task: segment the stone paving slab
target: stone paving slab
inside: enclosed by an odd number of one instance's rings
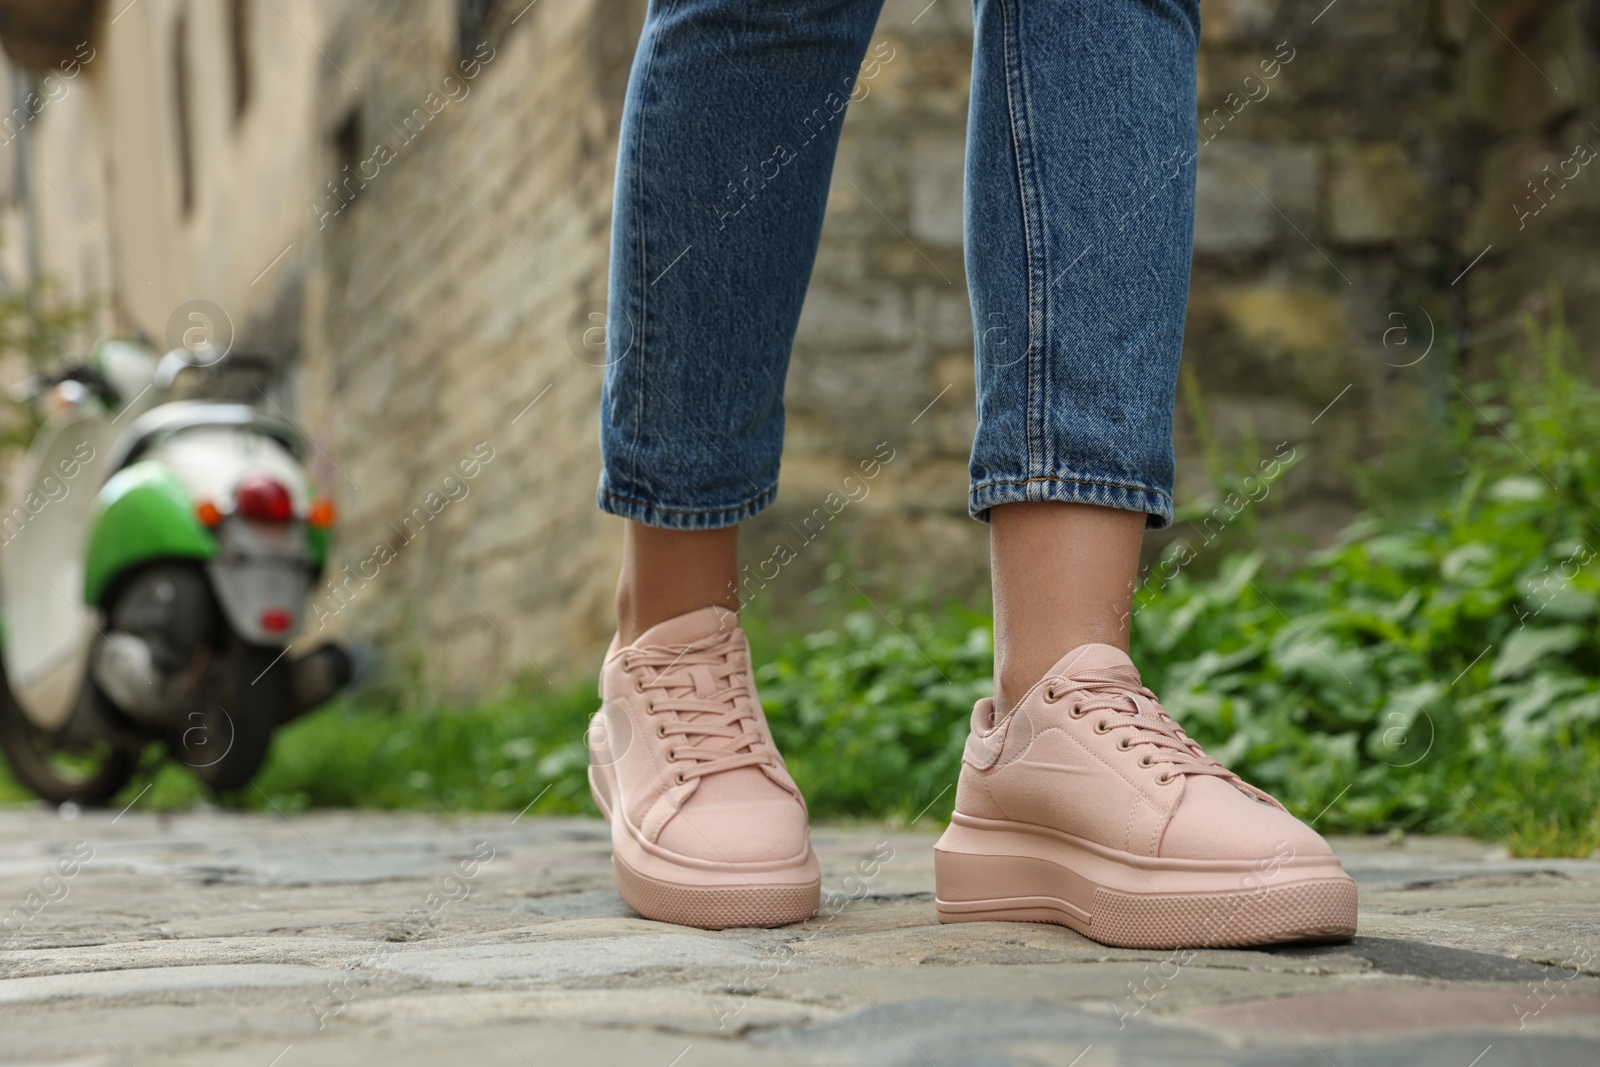
[[[1175,953],[1104,948],[1066,929],[1037,924],[937,924],[932,907],[932,830],[822,827],[813,834],[824,868],[825,907],[815,920],[779,930],[697,931],[638,918],[610,884],[606,827],[596,820],[323,812],[287,815],[86,813],[72,819],[32,806],[0,812],[0,1064],[225,1064],[234,1066],[617,1063],[664,1067],[728,1064],[1333,1064],[1421,1063],[1465,1067],[1600,1063],[1600,861],[1509,858],[1492,844],[1458,839],[1345,839],[1334,842],[1361,887],[1361,936],[1349,944]]]

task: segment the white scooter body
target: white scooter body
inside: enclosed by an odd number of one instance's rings
[[[229,516],[216,529],[220,552],[205,566],[225,615],[237,634],[257,644],[282,645],[299,630],[312,573],[303,518],[269,527]],[[227,514],[234,510],[233,489],[249,475],[266,475],[287,489],[295,516],[305,516],[311,503],[299,462],[279,440],[247,426],[221,425],[190,430],[149,449],[140,458],[163,463],[177,475],[196,500],[212,500]],[[195,409],[195,414],[223,419],[239,416],[238,405],[208,404]],[[262,620],[270,613],[279,613],[270,629]]]
[[[44,730],[57,731],[70,720],[109,626],[102,609],[84,602],[87,541],[97,515],[97,494],[108,479],[131,461],[160,463],[176,476],[195,500],[213,502],[224,517],[213,529],[219,551],[204,567],[224,614],[238,636],[256,644],[285,647],[299,629],[313,574],[304,519],[311,502],[299,462],[282,441],[293,432],[246,405],[187,401],[156,404],[157,363],[134,345],[112,345],[103,370],[121,394],[135,398],[113,417],[91,401],[56,414],[37,437],[24,463],[22,504],[0,519],[5,540],[0,565],[4,580],[4,669],[14,698],[28,719]],[[233,491],[243,477],[264,474],[289,491],[294,520],[268,527],[234,516]],[[138,661],[119,651],[105,659],[142,678]]]
[[[4,578],[4,668],[16,699],[30,719],[47,730],[59,729],[70,717],[86,675],[93,640],[100,625],[98,611],[83,604],[85,541],[95,513],[96,494],[104,479],[118,429],[103,416],[68,410],[45,425],[26,457],[20,483],[30,488],[0,521],[5,540],[0,560]]]

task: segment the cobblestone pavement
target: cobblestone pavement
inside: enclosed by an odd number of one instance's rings
[[[592,1062],[682,1067],[716,1064],[1330,1064],[1422,1063],[1462,1067],[1600,1063],[1600,862],[1509,858],[1489,844],[1453,839],[1346,839],[1335,842],[1361,887],[1361,935],[1353,944],[1256,951],[1159,952],[1106,949],[1062,928],[1028,924],[938,925],[932,910],[931,832],[866,827],[817,829],[826,896],[820,917],[789,929],[706,932],[646,921],[631,913],[611,887],[605,829],[597,820],[319,813],[283,815],[86,813],[69,820],[45,809],[0,809],[0,1062],[40,1064],[214,1064],[269,1067],[356,1063],[501,1065]]]

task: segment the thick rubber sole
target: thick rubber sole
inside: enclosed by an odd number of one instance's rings
[[[639,914],[653,920],[706,929],[722,929],[746,927],[776,927],[803,921],[817,914],[820,902],[820,881],[796,885],[753,882],[727,883],[720,885],[689,885],[650,877],[636,871],[613,854],[613,876],[621,897]]]
[[[1118,947],[1158,949],[1246,946],[1289,942],[1349,940],[1357,930],[1357,889],[1334,857],[1275,857],[1270,861],[1197,861],[1152,859],[1109,849],[1044,828],[957,815],[935,847],[936,905],[940,922],[1003,921],[1043,922],[1067,926],[1102,944]]]
[[[589,773],[592,795],[612,829],[614,883],[625,902],[644,918],[704,929],[783,926],[812,918],[820,907],[820,870],[814,854],[808,848],[805,856],[787,864],[724,864],[676,862],[644,846],[611,814],[612,785],[609,767],[591,766]]]

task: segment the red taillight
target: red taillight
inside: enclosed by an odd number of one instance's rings
[[[258,522],[275,524],[288,522],[293,516],[293,506],[288,490],[278,481],[264,475],[253,475],[240,482],[235,491],[235,496],[238,512],[248,518]]]
[[[293,621],[291,613],[284,609],[267,609],[262,612],[259,620],[262,629],[269,633],[281,633],[289,630]]]

